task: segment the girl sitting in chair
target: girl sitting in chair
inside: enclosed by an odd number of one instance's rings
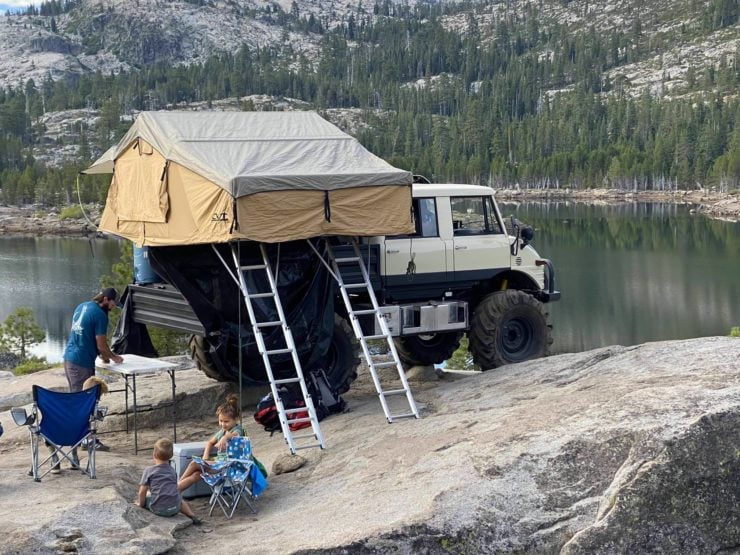
[[[203,459],[209,459],[214,448],[218,451],[219,455],[226,453],[228,441],[233,438],[246,435],[242,427],[239,423],[240,414],[239,403],[237,395],[233,394],[226,397],[226,402],[219,406],[216,411],[218,418],[219,429],[206,443],[203,454]],[[201,478],[201,467],[192,460],[178,482],[178,490],[183,491],[199,481]]]

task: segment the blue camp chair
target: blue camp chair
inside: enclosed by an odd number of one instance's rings
[[[104,411],[97,406],[100,393],[100,385],[83,391],[70,393],[51,391],[34,384],[33,389],[34,404],[31,415],[27,415],[24,408],[12,408],[11,413],[16,424],[29,426],[32,449],[32,474],[35,481],[39,481],[54,468],[59,468],[60,456],[92,479],[96,478],[95,462],[97,422],[103,419]],[[72,452],[86,441],[88,457],[84,470]],[[39,454],[40,443],[45,443],[50,449],[50,455],[42,460]],[[48,462],[49,468],[41,472]],[[40,422],[36,423],[40,412]]]
[[[254,463],[252,456],[250,439],[246,437],[236,437],[229,441],[225,459],[212,462],[206,461],[198,457],[192,458],[201,468],[201,476],[211,490],[209,517],[216,505],[220,506],[227,519],[232,517],[240,501],[244,501],[253,514],[257,512],[252,502],[267,486],[267,481]]]

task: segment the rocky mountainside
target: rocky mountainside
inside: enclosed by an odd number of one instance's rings
[[[38,84],[49,78],[55,80],[98,71],[105,74],[146,67],[157,61],[186,65],[203,61],[214,54],[235,52],[242,45],[283,49],[286,56],[303,56],[311,63],[316,63],[321,35],[306,29],[296,31],[285,16],[290,15],[295,20],[314,18],[318,29],[329,30],[350,22],[373,21],[393,13],[394,4],[389,1],[372,3],[353,0],[232,0],[177,2],[166,0],[80,0],[66,13],[55,15],[8,15],[0,19],[0,47],[4,53],[0,74],[0,87],[23,85],[31,78]],[[442,18],[444,28],[464,34],[472,32],[473,21],[483,47],[496,39],[497,24],[504,20],[531,20],[535,11],[541,32],[553,24],[563,25],[572,35],[618,31],[644,37],[652,54],[645,59],[605,71],[604,77],[621,80],[625,87],[639,92],[646,87],[655,94],[667,94],[684,80],[718,68],[720,64],[733,64],[740,48],[736,4],[733,12],[731,0],[693,0],[646,2],[642,0],[570,0],[508,0],[500,2],[489,1],[460,4],[453,13]],[[731,19],[715,31],[705,20]],[[614,46],[622,50],[636,48],[635,42]],[[542,51],[541,57],[553,56],[552,52]]]

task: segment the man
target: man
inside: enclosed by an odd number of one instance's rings
[[[123,363],[123,358],[110,350],[107,341],[108,315],[109,311],[117,306],[118,294],[114,288],[105,288],[90,301],[84,302],[77,306],[73,314],[71,332],[63,355],[65,374],[68,381],[70,392],[82,391],[84,382],[95,373],[95,359],[99,355],[104,362]]]

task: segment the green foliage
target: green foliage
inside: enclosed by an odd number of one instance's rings
[[[740,337],[740,326],[734,326],[731,328],[730,335],[732,337]]]
[[[299,33],[314,33],[321,37],[320,55],[314,65],[287,45],[262,48],[241,47],[236,53],[221,53],[190,67],[164,60],[150,65],[133,61],[134,70],[113,75],[97,73],[66,80],[22,83],[0,93],[0,199],[7,203],[65,204],[74,201],[74,175],[94,152],[102,152],[124,133],[129,120],[123,117],[137,110],[164,109],[189,103],[260,94],[300,99],[317,109],[356,108],[360,141],[377,155],[435,181],[468,182],[497,186],[650,189],[695,188],[697,183],[730,191],[740,189],[740,101],[737,96],[740,75],[729,54],[707,71],[689,66],[685,81],[670,83],[671,101],[645,94],[635,99],[626,93],[629,73],[618,69],[640,61],[657,59],[677,43],[736,25],[738,12],[736,0],[711,0],[701,16],[680,28],[656,31],[650,17],[636,18],[625,28],[602,33],[592,29],[574,30],[530,6],[517,15],[498,18],[491,29],[470,15],[481,8],[472,2],[399,4],[386,1],[349,15],[344,23],[331,30],[313,14],[303,15],[295,4],[287,13],[269,2],[263,9],[244,9],[242,14]],[[90,108],[100,111],[98,128],[76,127],[74,142],[80,145],[80,164],[54,170],[41,166],[31,157],[40,134],[39,120],[45,111]],[[69,31],[88,24],[89,14],[82,14],[77,2],[50,1],[29,9],[29,15],[69,15]],[[80,181],[83,202],[103,202],[108,184],[107,178],[87,176]],[[78,28],[85,50],[98,51],[105,30]],[[443,25],[445,18],[466,14],[467,33]],[[665,7],[665,21],[681,16]],[[244,110],[254,109],[253,101],[241,101]],[[187,0],[199,7],[208,1]]]
[[[84,215],[81,206],[77,205],[73,205],[62,208],[60,212],[59,218],[60,220],[71,219],[78,219],[83,218]]]
[[[43,329],[39,327],[35,321],[32,309],[27,307],[18,307],[12,312],[0,326],[0,348],[14,353],[20,356],[22,361],[27,359],[27,350],[32,346],[41,342],[45,339],[45,333]]]
[[[13,371],[16,376],[25,375],[52,368],[54,365],[47,362],[47,360],[43,357],[37,357],[33,356],[25,360],[17,366]]]
[[[460,339],[460,346],[453,354],[446,364],[446,369],[453,370],[480,370],[473,362],[472,357],[468,349],[469,343],[467,336]]]

